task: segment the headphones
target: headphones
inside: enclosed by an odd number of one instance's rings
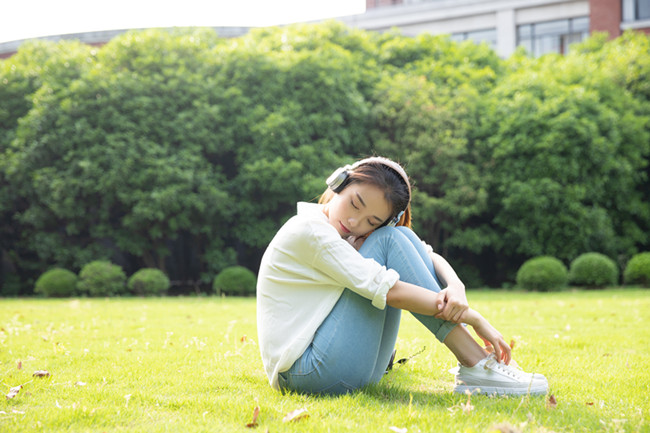
[[[409,196],[408,202],[410,203],[411,195],[411,187],[405,170],[398,164],[388,158],[380,157],[371,157],[358,161],[351,165],[347,165],[336,170],[327,178],[326,182],[328,187],[335,193],[340,193],[347,185],[350,173],[354,171],[358,167],[365,164],[378,163],[387,167],[399,175],[402,180],[407,187]],[[406,209],[404,209],[386,224],[388,226],[395,226],[400,220]]]

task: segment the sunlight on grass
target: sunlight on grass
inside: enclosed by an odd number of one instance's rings
[[[409,315],[405,313],[397,347],[397,358],[411,358],[386,375],[381,383],[356,394],[339,397],[315,397],[279,394],[269,387],[262,367],[256,342],[255,300],[231,298],[167,298],[140,299],[0,300],[0,377],[5,395],[14,387],[23,385],[14,398],[4,398],[0,411],[0,432],[57,431],[153,432],[248,431],[256,405],[260,408],[256,431],[296,431],[315,432],[336,431],[481,432],[511,429],[520,432],[579,431],[633,432],[649,431],[650,353],[650,290],[612,290],[545,294],[479,291],[469,293],[470,302],[515,344],[514,357],[526,371],[545,373],[558,406],[550,407],[547,396],[510,398],[470,397],[452,394],[453,378],[447,371],[455,365],[455,359]],[[304,407],[309,417],[286,423],[281,420],[290,412]],[[50,377],[32,377],[35,370],[48,370]]]

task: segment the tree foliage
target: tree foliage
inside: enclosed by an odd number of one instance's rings
[[[453,42],[444,36],[407,37],[393,31],[382,34],[351,29],[337,22],[259,29],[239,38],[225,39],[208,29],[145,30],[125,33],[99,49],[74,42],[35,42],[22,45],[17,55],[0,62],[0,242],[1,253],[0,282],[22,281],[21,293],[30,293],[35,277],[55,266],[77,271],[93,260],[111,260],[130,274],[143,267],[161,269],[177,286],[202,284],[206,292],[220,270],[239,263],[255,271],[264,248],[280,225],[295,212],[295,201],[314,200],[325,189],[324,180],[336,167],[371,154],[382,154],[404,162],[415,184],[413,201],[415,230],[455,265],[464,279],[496,285],[513,280],[519,265],[532,256],[553,255],[568,263],[583,252],[595,251],[623,261],[650,244],[650,190],[648,186],[650,142],[649,36],[628,33],[612,42],[597,34],[564,56],[528,57],[520,52],[507,60],[499,59],[487,46]]]
[[[483,117],[485,150],[490,157],[483,162],[492,174],[489,183],[493,230],[503,233],[496,247],[501,251],[512,250],[524,256],[550,254],[569,261],[584,251],[599,251],[612,255],[634,251],[635,245],[648,241],[644,231],[633,223],[634,215],[647,213],[647,207],[637,186],[647,181],[644,171],[647,163],[649,137],[647,127],[648,118],[639,113],[637,100],[622,88],[614,89],[606,77],[596,80],[593,76],[604,75],[584,57],[570,56],[546,56],[531,66],[512,73],[501,81],[490,96],[493,100]]]

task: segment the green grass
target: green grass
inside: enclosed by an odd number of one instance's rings
[[[5,395],[12,386],[24,385],[17,396],[0,402],[0,432],[72,431],[77,432],[205,432],[287,431],[326,432],[391,432],[391,427],[405,428],[410,432],[482,432],[504,430],[527,432],[572,431],[636,432],[649,431],[650,361],[650,290],[610,290],[543,294],[508,292],[470,292],[470,304],[483,313],[509,339],[515,340],[514,358],[527,370],[545,373],[558,406],[548,407],[548,396],[509,398],[471,397],[471,411],[462,410],[468,397],[452,393],[452,376],[446,371],[455,365],[454,358],[409,315],[405,313],[397,347],[398,358],[416,355],[384,377],[381,383],[352,395],[337,397],[316,397],[278,394],[267,385],[256,342],[255,299],[191,298],[44,300],[0,300],[0,377]],[[288,412],[305,407],[310,417],[288,423],[281,421]],[[256,405],[260,408],[257,429],[247,429]],[[49,370],[50,378],[31,377],[35,370]]]

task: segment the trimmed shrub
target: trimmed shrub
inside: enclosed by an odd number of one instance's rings
[[[121,267],[108,261],[93,261],[83,267],[79,275],[79,281],[77,287],[82,294],[86,294],[90,296],[114,296],[124,294],[125,288],[126,276]]]
[[[35,284],[34,293],[49,297],[67,297],[75,295],[78,278],[76,274],[66,269],[58,268],[54,268],[43,273],[37,280]]]
[[[618,283],[619,271],[617,264],[610,258],[602,254],[594,252],[589,252],[581,255],[572,261],[569,270],[569,283],[573,285],[598,288],[615,285]]]
[[[216,276],[213,282],[213,290],[218,294],[224,293],[232,295],[246,296],[255,294],[256,288],[256,277],[254,273],[248,269],[242,266],[233,266],[224,269]]]
[[[528,260],[520,267],[517,273],[516,280],[518,286],[527,290],[542,291],[546,291],[559,290],[566,286],[568,278],[568,271],[565,265],[557,258],[550,256],[539,256]]]
[[[159,269],[151,268],[144,268],[146,269],[141,269],[132,275],[128,280],[127,285],[130,291],[135,294],[141,296],[154,295],[160,295],[165,293],[170,287],[170,281],[166,274]]]
[[[643,252],[638,254],[637,254],[631,258],[626,267],[624,273],[624,280],[626,284],[639,284],[645,287],[650,287],[650,252]]]

